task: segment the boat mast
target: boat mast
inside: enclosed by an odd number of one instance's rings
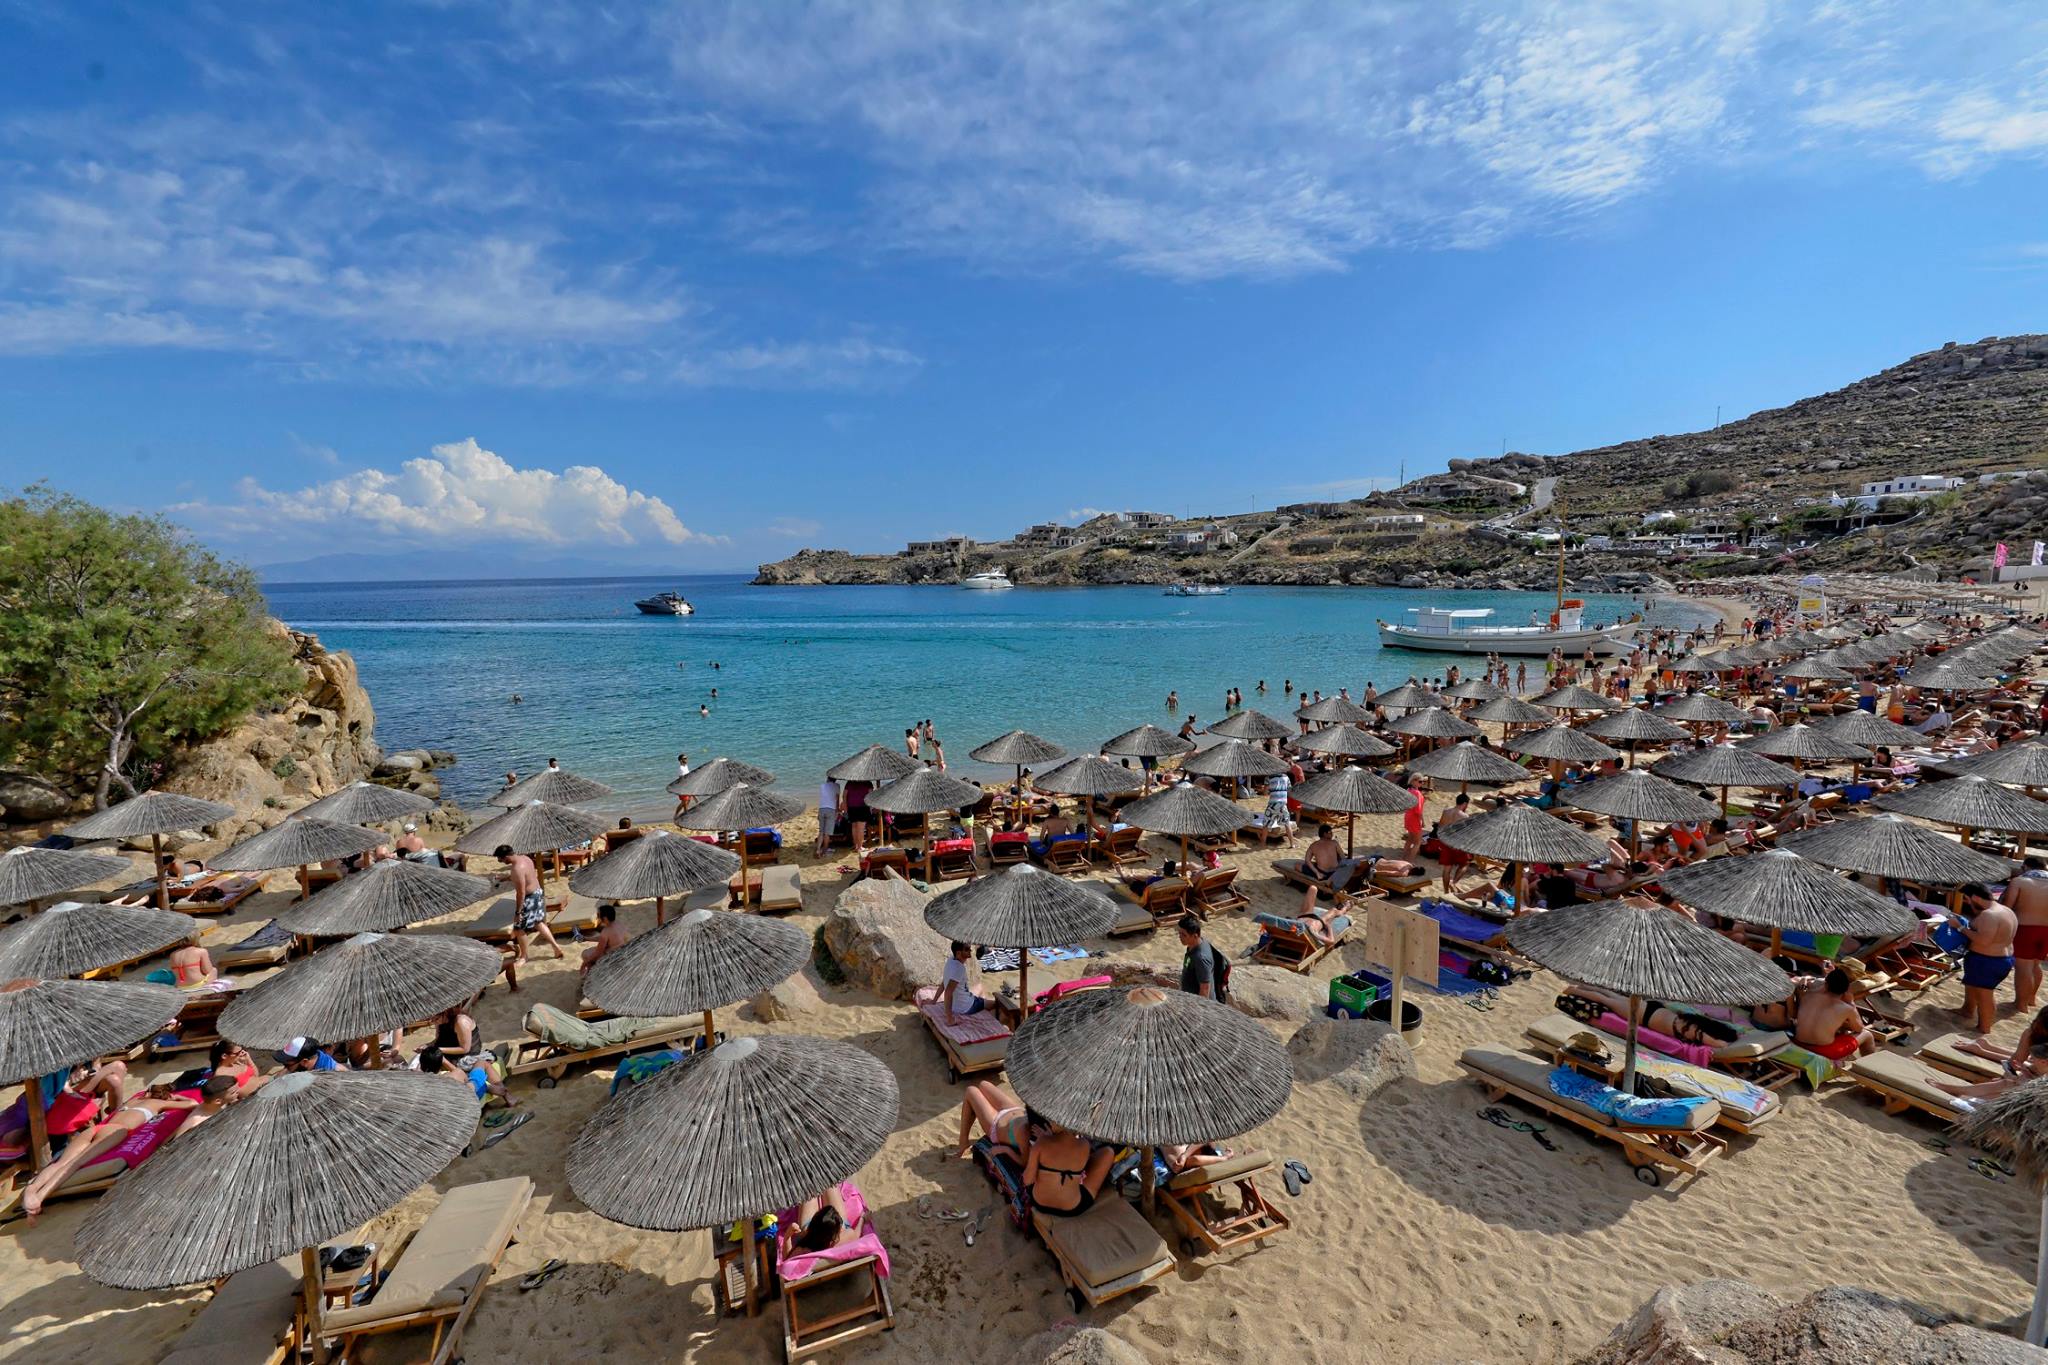
[[[1557,576],[1556,583],[1557,609],[1561,614],[1563,608],[1565,587],[1565,529],[1564,510],[1561,503],[1555,504],[1558,530]]]

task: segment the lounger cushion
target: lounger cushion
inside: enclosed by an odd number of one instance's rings
[[[762,869],[760,903],[763,908],[800,907],[802,903],[800,872],[795,865],[778,864]]]
[[[1086,1213],[1077,1217],[1059,1217],[1036,1212],[1033,1222],[1048,1245],[1090,1286],[1103,1286],[1120,1278],[1144,1270],[1170,1258],[1169,1248],[1151,1224],[1122,1198],[1108,1192]]]
[[[1959,1050],[1955,1045],[1971,1037],[1962,1033],[1949,1033],[1933,1039],[1919,1049],[1918,1055],[1939,1069],[1986,1080],[1995,1079],[2004,1074],[2002,1066],[1989,1058]]]
[[[1238,1154],[1223,1161],[1182,1171],[1171,1177],[1167,1183],[1167,1189],[1181,1191],[1228,1182],[1268,1168],[1273,1164],[1270,1154],[1259,1152]]]
[[[1594,1031],[1618,1050],[1625,1040],[1596,1029],[1559,1011],[1535,1020],[1526,1031],[1531,1037],[1548,1046],[1564,1047],[1575,1033]],[[1755,1031],[1714,1050],[1714,1061],[1724,1063],[1756,1060],[1780,1049],[1790,1041],[1790,1035],[1780,1032]]]
[[[1645,1049],[1639,1051],[1639,1067],[1668,1084],[1677,1093],[1716,1099],[1738,1119],[1755,1123],[1778,1111],[1781,1101],[1773,1092],[1721,1072],[1716,1072]],[[1591,1032],[1606,1045],[1617,1073],[1625,1055],[1626,1040],[1557,1012],[1537,1019],[1527,1030],[1528,1036],[1544,1046],[1563,1050],[1577,1034]]]
[[[692,1021],[674,1017],[641,1017],[617,1016],[586,1020],[544,1003],[532,1006],[525,1017],[524,1026],[530,1034],[556,1046],[579,1052],[627,1045],[642,1039],[656,1038],[688,1025]]]
[[[1495,1045],[1482,1045],[1467,1049],[1460,1060],[1469,1069],[1538,1096],[1549,1103],[1570,1110],[1604,1126],[1617,1127],[1615,1119],[1601,1108],[1552,1092],[1549,1082],[1552,1064],[1524,1053]],[[1718,1121],[1721,1112],[1718,1103],[1706,1102],[1694,1106],[1684,1127],[1692,1131],[1705,1130]]]
[[[1936,1070],[1917,1058],[1893,1051],[1879,1051],[1842,1065],[1852,1080],[1867,1080],[1942,1110],[1960,1115],[1962,1111],[1955,1097],[1937,1088],[1937,1082],[1954,1083],[1956,1079]]]
[[[329,1331],[341,1331],[425,1311],[458,1308],[489,1272],[491,1265],[509,1242],[531,1196],[532,1182],[528,1177],[514,1178],[462,1186],[449,1191],[404,1249],[392,1271],[369,1303],[323,1313],[322,1326]]]
[[[162,1365],[209,1365],[266,1359],[290,1329],[301,1298],[300,1257],[296,1255],[247,1269],[230,1277],[215,1293],[162,1360]]]
[[[1135,901],[1120,898],[1116,901],[1118,916],[1108,932],[1115,934],[1151,928],[1155,925],[1154,917]]]

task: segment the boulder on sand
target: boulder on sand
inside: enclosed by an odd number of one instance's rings
[[[1392,1081],[1416,1077],[1417,1067],[1412,1049],[1390,1025],[1358,1019],[1333,1019],[1325,1017],[1309,1021],[1290,1038],[1287,1049],[1297,1083],[1315,1084],[1329,1081],[1353,1098],[1367,1100]]]
[[[930,929],[923,917],[928,897],[892,872],[886,879],[862,878],[841,892],[824,926],[825,945],[852,985],[886,999],[909,1000],[919,986],[938,984],[951,948],[948,941]]]
[[[1148,1365],[1148,1357],[1132,1344],[1098,1327],[1082,1326],[1078,1327],[1056,1327],[1037,1334],[1026,1340],[1013,1358],[1015,1365]]]
[[[1834,1285],[1792,1303],[1753,1284],[1738,1280],[1709,1280],[1661,1289],[1593,1352],[1580,1358],[1576,1365],[1857,1365],[1877,1361],[1915,1362],[1930,1365],[2041,1365],[2048,1353],[2014,1339],[1936,1317],[1923,1309],[1858,1288]]]
[[[1327,987],[1321,980],[1280,967],[1251,963],[1234,963],[1229,976],[1229,1004],[1255,1018],[1298,1023],[1321,1014],[1327,1001]]]
[[[758,994],[749,1001],[748,1008],[754,1020],[765,1023],[788,1021],[813,1012],[822,1007],[823,999],[806,971],[800,972]]]

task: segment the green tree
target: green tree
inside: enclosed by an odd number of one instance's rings
[[[1755,529],[1761,520],[1761,513],[1751,508],[1744,508],[1736,514],[1735,521],[1740,533],[1740,540],[1743,545],[1748,545],[1754,537]]]
[[[299,683],[287,645],[267,628],[267,612],[253,574],[208,552],[163,518],[117,515],[39,484],[0,503],[0,763],[18,764],[73,787],[90,782],[101,807],[115,785],[134,793],[130,772],[153,766],[178,745],[216,735],[256,708],[283,699]]]

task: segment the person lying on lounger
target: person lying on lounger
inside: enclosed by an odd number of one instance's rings
[[[1133,891],[1141,891],[1158,881],[1174,878],[1182,875],[1181,865],[1174,859],[1169,858],[1164,861],[1159,871],[1144,869],[1133,872],[1126,871],[1118,873],[1121,881]]]
[[[996,1081],[969,1083],[963,1096],[957,1154],[964,1158],[969,1154],[974,1128],[978,1125],[996,1151],[1021,1163],[1027,1159],[1034,1133],[1046,1131],[1045,1121],[1031,1111],[1015,1094]]]
[[[1651,872],[1650,863],[1639,860],[1584,869],[1571,869],[1565,874],[1585,894],[1600,896],[1619,889]]]
[[[1988,1098],[2025,1081],[2048,1075],[2048,1007],[2038,1012],[2026,1030],[2010,1049],[2002,1048],[1985,1038],[1966,1039],[1955,1044],[1957,1050],[2000,1063],[2004,1074],[1994,1080],[1974,1085],[1937,1082],[1940,1088],[1960,1098],[1973,1099]]]
[[[1327,910],[1317,905],[1317,888],[1305,888],[1303,904],[1293,918],[1300,922],[1305,933],[1320,944],[1329,945],[1336,943],[1336,931],[1333,922],[1336,917],[1347,913],[1350,902],[1349,893],[1341,890],[1334,892],[1335,905]]]
[[[1169,1172],[1176,1175],[1188,1170],[1221,1163],[1232,1158],[1236,1154],[1228,1147],[1216,1141],[1190,1145],[1170,1145],[1161,1147],[1160,1152]]]
[[[168,1085],[155,1085],[127,1099],[106,1120],[70,1143],[63,1155],[41,1171],[23,1192],[22,1208],[30,1226],[34,1225],[47,1196],[89,1160],[103,1156],[129,1134],[165,1112],[195,1109],[200,1101],[174,1093]]]
[[[1080,1215],[1092,1208],[1106,1181],[1113,1162],[1113,1149],[1049,1123],[1044,1131],[1033,1139],[1022,1178],[1035,1207],[1049,1214],[1063,1217]]]
[[[502,1071],[495,1058],[489,1054],[477,1054],[458,1058],[447,1054],[437,1045],[429,1044],[416,1055],[413,1066],[424,1073],[447,1075],[463,1079],[470,1085],[479,1102],[494,1098],[508,1107],[518,1104],[510,1096],[505,1086]]]
[[[795,1219],[779,1229],[783,1257],[823,1251],[856,1240],[860,1234],[859,1227],[848,1220],[845,1200],[841,1189],[836,1185],[820,1194],[799,1204]]]
[[[1637,1022],[1641,1026],[1697,1046],[1716,1047],[1736,1041],[1742,1032],[1739,1028],[1722,1020],[1674,1006],[1656,999],[1644,999],[1639,1002]],[[1582,985],[1574,985],[1569,992],[1559,997],[1557,1003],[1561,1011],[1585,1023],[1596,1023],[1599,1013],[1610,1013],[1627,1020],[1630,1013],[1630,1000],[1617,994]]]

